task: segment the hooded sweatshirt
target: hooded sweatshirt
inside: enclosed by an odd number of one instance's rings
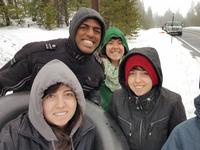
[[[52,85],[59,83],[63,83],[67,85],[72,88],[76,95],[77,103],[80,107],[83,115],[85,111],[85,106],[86,104],[82,88],[78,80],[72,71],[62,62],[58,60],[52,60],[43,67],[38,73],[33,83],[30,94],[29,105],[29,110],[7,124],[2,130],[0,134],[1,138],[0,139],[0,149],[13,150],[19,150],[17,149],[24,150],[30,149],[45,150],[55,150],[55,144],[59,141],[51,128],[44,118],[43,112],[42,101],[43,101],[42,97],[45,90]],[[79,120],[74,126],[69,136],[71,137],[73,149],[80,150],[84,150],[83,147],[89,150],[93,149],[94,139],[96,132],[94,124],[87,117],[82,115]]]
[[[37,131],[48,141],[52,141],[57,140],[51,128],[47,123],[44,118],[42,104],[42,97],[44,93],[44,91],[48,89],[48,87],[49,87],[57,83],[63,83],[68,86],[72,88],[72,89],[75,93],[77,98],[78,105],[80,105],[82,111],[85,112],[85,100],[82,88],[78,80],[74,74],[65,64],[58,60],[53,60],[48,63],[38,72],[37,76],[36,76],[31,89],[29,105],[29,111],[28,113],[29,119]],[[81,119],[78,124],[77,123],[72,131],[71,136],[74,134],[80,125]]]

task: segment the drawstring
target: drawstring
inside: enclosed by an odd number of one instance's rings
[[[52,143],[53,150],[56,150],[54,141],[52,139],[51,143]]]
[[[72,148],[72,150],[74,150],[73,142],[71,137],[70,137]]]

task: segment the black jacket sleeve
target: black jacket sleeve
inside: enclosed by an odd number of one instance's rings
[[[28,57],[25,57],[21,59],[17,59],[16,57],[18,56],[16,56],[6,64],[0,69],[0,96],[1,96],[5,95],[7,91],[12,91],[17,90],[19,89],[29,81],[31,77],[31,75],[29,71],[28,64]]]

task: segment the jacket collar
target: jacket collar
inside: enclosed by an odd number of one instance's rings
[[[19,134],[24,137],[25,137],[34,141],[46,149],[48,149],[48,145],[51,144],[51,143],[45,140],[36,130],[33,126],[28,118],[28,117],[27,113],[22,114],[23,116],[23,117],[20,128],[19,129]]]
[[[90,57],[94,54],[93,53],[89,54],[86,54],[80,51],[80,50],[75,43],[73,43],[72,39],[69,37],[67,40],[66,45],[66,49],[69,53],[71,58],[73,58],[73,59],[78,61],[83,62],[90,58],[92,58]]]
[[[149,112],[150,111],[153,109],[156,103],[156,90],[158,90],[157,87],[154,87],[151,91],[144,95],[139,97],[137,96],[129,89],[128,90],[129,99],[133,101],[135,105],[136,110],[147,111]]]

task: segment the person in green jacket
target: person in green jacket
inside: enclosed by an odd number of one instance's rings
[[[120,62],[123,57],[129,50],[127,42],[123,33],[121,30],[115,27],[111,27],[107,29],[107,30],[102,43],[101,48],[100,54],[101,54],[104,67],[105,79],[100,88],[101,102],[101,104],[104,110],[107,111],[111,99],[112,93],[116,90],[120,88],[120,85],[118,79],[118,70]]]

